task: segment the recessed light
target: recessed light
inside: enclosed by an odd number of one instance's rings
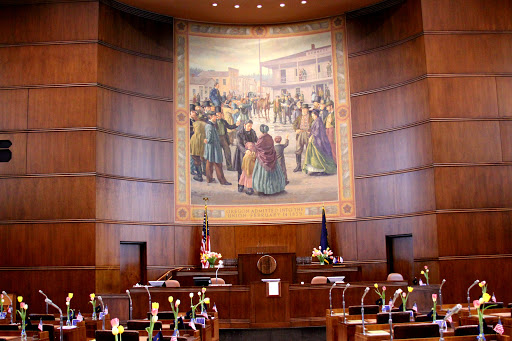
[[[212,6],[215,7],[219,5],[217,3],[213,3]]]
[[[257,5],[257,8],[262,8],[262,5]]]
[[[280,7],[285,7],[285,5],[286,4],[282,3],[281,2]]]
[[[306,0],[302,0],[301,3],[301,4],[305,4],[308,2]]]
[[[239,8],[241,6],[237,4],[238,5],[234,5],[235,8]]]

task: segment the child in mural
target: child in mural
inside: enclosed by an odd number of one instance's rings
[[[281,166],[282,172],[284,173],[286,186],[290,182],[288,181],[286,167],[284,154],[284,150],[289,144],[289,135],[286,135],[286,140],[284,144],[281,144],[282,138],[281,136],[276,136],[274,139],[275,143],[274,147],[277,155],[277,161]]]
[[[255,164],[256,157],[256,153],[255,144],[252,142],[247,142],[245,145],[246,151],[242,161],[242,173],[239,181],[239,185],[243,186],[247,189],[245,194],[251,195],[255,192],[252,187],[252,176]]]

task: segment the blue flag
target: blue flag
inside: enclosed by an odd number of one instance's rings
[[[322,226],[321,233],[320,244],[322,251],[327,249],[329,247],[328,240],[327,230],[326,225],[326,220],[325,209],[326,208],[322,207]]]
[[[163,337],[162,331],[161,330],[151,339],[154,341],[161,341]]]

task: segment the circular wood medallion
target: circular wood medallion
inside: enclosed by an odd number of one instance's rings
[[[263,274],[267,275],[271,274],[276,270],[277,264],[275,258],[269,255],[264,255],[258,260],[257,265],[258,270]]]

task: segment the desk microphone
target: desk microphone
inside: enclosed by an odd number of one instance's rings
[[[133,312],[132,299],[130,293],[130,292],[127,288],[126,292],[129,298],[129,320],[132,320],[132,310]]]
[[[364,312],[364,298],[369,291],[371,289],[368,287],[366,287],[362,297],[361,300],[361,307],[362,323],[363,335],[366,335],[365,327]]]
[[[444,323],[453,315],[458,313],[462,308],[462,304],[458,304],[450,310],[449,311],[443,319]],[[439,332],[440,330],[440,341],[444,341],[444,337],[443,332],[444,334],[444,329],[440,326]]]
[[[2,291],[2,293],[5,297],[9,299],[11,308],[10,323],[11,324],[13,324],[13,313],[14,307],[12,305],[12,301],[6,292],[7,291]]]
[[[43,295],[43,297],[44,295],[46,300],[47,298],[48,299],[47,295],[45,294],[44,293],[42,290],[39,290],[39,293]],[[48,302],[47,304],[45,299],[45,301],[46,305],[46,314],[50,313],[48,311]]]
[[[473,282],[473,283],[467,290],[467,294],[468,310],[469,318],[471,315],[470,295],[470,291],[472,287],[479,283],[479,281],[478,279]]]
[[[345,291],[350,287],[350,283],[347,283],[344,289],[342,294],[343,304],[344,323],[348,322],[347,321],[346,317],[345,300]]]
[[[443,304],[442,301],[442,288],[446,281],[446,279],[443,279],[439,288],[438,294],[439,298],[439,302],[441,309]]]
[[[145,286],[144,286],[148,294],[149,298],[149,311],[151,314],[152,309],[152,306],[151,295],[147,285]]]
[[[97,296],[97,297],[100,302],[102,309],[102,330],[105,330],[105,315],[104,304],[101,296]]]
[[[54,307],[59,311],[60,315],[60,341],[63,341],[63,314],[61,309],[49,299],[47,297],[45,300],[45,304],[46,303],[53,306]]]
[[[389,313],[389,319],[388,321],[390,329],[390,340],[392,341],[393,339],[392,314],[392,309],[390,306]],[[394,303],[396,299],[400,296],[401,292],[400,290],[396,290],[394,294],[392,302],[392,306],[394,306]],[[405,304],[404,305],[405,307]]]
[[[329,291],[329,295],[330,309],[330,316],[332,316],[332,311],[333,313],[332,306],[332,289],[338,284],[342,284],[342,282],[334,282]]]

